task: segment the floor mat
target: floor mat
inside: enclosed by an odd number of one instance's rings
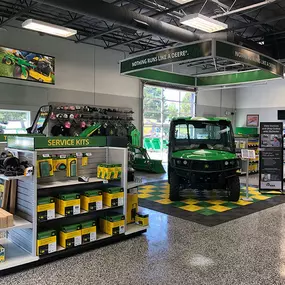
[[[181,195],[184,197],[181,201],[173,202],[168,199],[169,195],[169,184],[165,181],[142,186],[139,189],[139,204],[144,207],[187,220],[195,222],[207,226],[213,226],[254,213],[285,202],[285,195],[275,195],[279,192],[271,193],[261,194],[257,188],[253,186],[249,187],[249,197],[253,199],[253,202],[245,201],[241,199],[246,196],[245,190],[245,186],[242,186],[241,191],[241,196],[239,202],[228,202],[226,193],[218,191],[186,191]]]

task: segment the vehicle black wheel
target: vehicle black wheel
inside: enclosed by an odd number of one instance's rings
[[[239,178],[240,177],[236,176],[231,178],[227,180],[227,186],[229,193],[229,200],[232,201],[237,202],[239,200],[240,196],[240,183]]]
[[[169,199],[172,201],[178,201],[180,200],[179,189],[180,188],[179,177],[173,172],[172,171],[169,175],[170,188],[170,192]]]
[[[3,64],[12,65],[13,63],[11,59],[7,58],[4,57],[2,60],[2,62]]]
[[[22,71],[20,66],[16,65],[14,69],[13,74],[14,78],[21,78],[22,72]]]

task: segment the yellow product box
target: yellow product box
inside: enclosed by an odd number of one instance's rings
[[[62,246],[64,248],[69,248],[78,246],[82,244],[82,235],[81,226],[80,224],[76,224],[74,225],[64,226],[61,228],[60,235],[60,242],[59,240],[60,246]]]
[[[121,178],[122,169],[122,165],[120,164],[116,164],[115,167],[115,172],[114,179],[120,180]]]
[[[111,164],[107,164],[105,167],[104,172],[104,179],[109,180],[114,180],[115,178],[114,179],[115,173],[115,166]]]
[[[43,177],[49,177],[54,175],[53,168],[53,160],[50,156],[46,155],[47,156],[40,156],[37,161],[37,176],[38,178]]]
[[[146,214],[137,213],[135,220],[135,223],[141,226],[148,226],[149,224],[149,216],[150,215]]]
[[[91,242],[96,241],[97,237],[97,233],[96,235],[97,230],[96,225],[96,221],[86,221],[88,222],[81,223],[81,226],[82,230],[81,229],[82,235],[82,244],[85,244]]]
[[[39,198],[37,202],[37,213],[38,221],[45,221],[55,219],[55,199],[52,197],[45,197],[43,198]]]
[[[59,195],[59,196],[56,200],[56,212],[64,216],[70,216],[80,214],[80,194],[76,193],[71,193],[73,194],[65,194]]]
[[[51,253],[56,252],[57,248],[57,240],[56,231],[54,230],[49,230],[51,231],[47,231],[38,233],[37,238],[37,255],[39,256],[46,255]]]
[[[62,155],[54,157],[53,156],[53,161],[52,163],[53,167],[53,171],[55,172],[62,171],[66,171],[67,167],[67,162],[66,155]]]
[[[1,244],[0,246],[0,263],[5,262],[5,258],[6,260],[5,255],[5,249]]]
[[[101,210],[103,207],[103,199],[102,190],[96,190],[92,191],[88,191],[84,192],[85,193],[81,195],[81,208],[86,211],[94,211]]]
[[[112,236],[115,235],[117,235],[125,233],[125,216],[123,215],[114,215],[112,216],[106,216],[102,218],[100,218],[100,228],[103,232],[108,234]]]
[[[66,171],[67,169],[66,176],[69,177],[77,177],[77,157],[75,156],[71,156],[67,158],[67,166]]]
[[[108,188],[104,190],[103,191],[103,204],[109,207],[123,206],[124,202],[124,192],[123,188],[119,187],[111,187],[113,188]]]
[[[128,192],[127,197],[127,223],[130,223],[135,222],[135,218],[138,211],[138,194],[129,194]]]
[[[97,167],[97,178],[101,178],[104,179],[105,174],[106,164],[99,164]]]

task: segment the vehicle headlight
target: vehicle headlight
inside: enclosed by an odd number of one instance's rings
[[[188,162],[185,160],[183,162],[184,165],[187,165]]]
[[[236,161],[235,160],[231,160],[230,163],[233,167],[236,163]]]
[[[181,165],[181,160],[177,160],[176,163],[177,165]]]
[[[225,165],[228,166],[229,164],[229,162],[227,161],[225,161]]]

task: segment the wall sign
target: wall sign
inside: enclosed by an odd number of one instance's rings
[[[50,56],[28,51],[20,50],[4,47],[0,47],[0,77],[4,77],[24,80],[29,81],[33,81],[50,84],[55,84],[55,58]]]
[[[270,123],[261,123],[260,126],[260,175],[259,184],[260,190],[278,190],[283,192],[283,123],[268,122]]]
[[[259,115],[254,115],[248,114],[247,117],[246,126],[251,127],[258,127],[259,125]]]

